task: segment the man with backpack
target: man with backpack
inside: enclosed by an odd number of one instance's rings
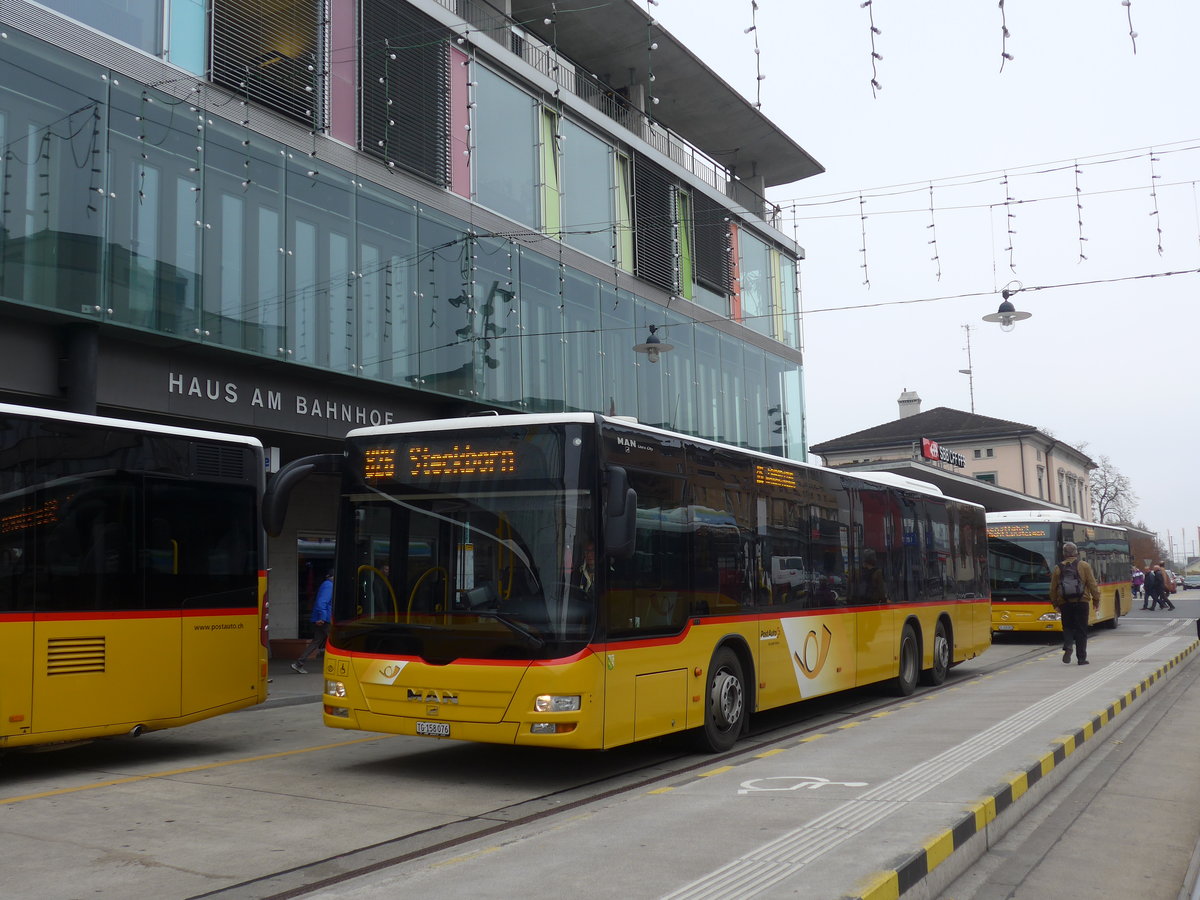
[[[1087,650],[1088,606],[1089,600],[1093,608],[1098,609],[1100,602],[1100,592],[1093,572],[1088,563],[1079,559],[1077,546],[1071,542],[1065,542],[1062,547],[1063,559],[1054,569],[1051,575],[1050,601],[1059,612],[1063,633],[1063,664],[1070,664],[1073,646],[1078,665],[1088,665]]]

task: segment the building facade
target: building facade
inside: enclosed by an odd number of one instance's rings
[[[906,390],[899,398],[900,415],[896,420],[814,445],[809,450],[821,456],[827,466],[892,471],[939,484],[945,493],[981,503],[991,511],[1031,508],[1058,509],[1075,513],[1086,521],[1094,521],[1089,474],[1097,465],[1085,454],[1034,427],[944,407],[921,412],[919,396]]]
[[[282,460],[332,449],[350,427],[484,411],[600,411],[794,458],[804,458],[805,438],[796,285],[800,248],[782,232],[765,190],[821,172],[821,166],[628,0],[605,5],[496,0],[144,0],[5,0],[0,6],[0,397],[6,401],[255,434]],[[271,551],[274,634],[303,637],[306,601],[329,557],[335,485],[316,483]]]

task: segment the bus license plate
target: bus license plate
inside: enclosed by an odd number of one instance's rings
[[[1014,626],[1010,624],[1003,624],[999,626],[999,631],[1010,631],[1014,630]]]
[[[450,737],[450,723],[418,721],[416,724],[416,734],[428,736],[446,737]]]

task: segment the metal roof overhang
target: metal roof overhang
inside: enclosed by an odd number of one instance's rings
[[[634,80],[643,82],[652,61],[654,95],[660,101],[651,108],[652,117],[742,177],[762,177],[767,187],[788,184],[825,171],[823,166],[630,0],[606,3],[584,0],[512,0],[512,17],[548,44],[556,44],[563,55],[616,87],[628,82],[630,69],[637,73]],[[659,45],[655,51],[648,50],[651,40]]]
[[[933,484],[947,496],[979,504],[989,512],[1037,509],[1063,512],[1068,511],[1065,506],[1038,499],[1022,493],[995,486],[982,481],[918,462],[901,460],[837,467],[837,471],[889,472]]]

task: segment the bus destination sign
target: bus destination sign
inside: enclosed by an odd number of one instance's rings
[[[410,478],[417,480],[466,478],[512,475],[516,473],[518,461],[517,451],[511,447],[499,448],[473,445],[469,441],[440,448],[433,448],[426,444],[413,444],[407,450]]]
[[[1003,524],[987,524],[987,537],[1005,540],[1030,539],[1044,539],[1050,536],[1048,528],[1044,525],[1028,523],[1007,523]]]

